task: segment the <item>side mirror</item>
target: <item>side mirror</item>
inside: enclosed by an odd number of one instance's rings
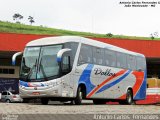
[[[62,62],[62,57],[65,52],[68,52],[72,50],[68,48],[64,48],[66,49],[61,49],[57,54],[57,62]]]
[[[24,53],[22,52],[19,52],[15,53],[12,57],[12,65],[15,65],[16,63],[16,57]]]

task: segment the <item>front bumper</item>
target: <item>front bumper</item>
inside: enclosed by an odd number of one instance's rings
[[[61,87],[59,84],[58,86],[50,87],[42,87],[44,88],[40,87],[27,87],[29,88],[25,87],[19,87],[20,94],[21,98],[32,98],[47,97],[61,97]]]

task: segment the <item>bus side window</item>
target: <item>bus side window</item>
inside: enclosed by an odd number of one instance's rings
[[[106,49],[104,52],[104,57],[105,65],[108,66],[115,67],[116,65],[116,55],[115,51],[111,51]]]
[[[91,65],[92,61],[92,47],[91,46],[82,44],[79,56],[78,65],[85,64],[86,63],[90,63]]]
[[[70,72],[69,69],[70,71],[69,66],[69,56],[65,55],[64,57],[63,55],[63,59],[62,64],[63,62],[62,67],[62,71],[68,73],[66,72]]]
[[[69,43],[65,43],[64,48],[70,48],[71,50],[70,56],[70,60],[71,68],[72,68],[75,57],[77,51],[78,45],[78,43],[74,42],[67,42]]]
[[[126,61],[127,57],[126,59],[126,54],[118,52],[117,53],[117,67],[122,68],[126,68],[127,64],[126,66]]]
[[[137,64],[137,70],[143,70],[144,71],[146,67],[146,65],[145,58],[137,56],[139,57],[136,58]]]
[[[132,70],[136,70],[136,60],[135,56],[131,55],[127,55],[127,68]]]
[[[95,47],[92,47],[93,51],[93,63],[98,65],[102,65],[103,61],[103,53],[104,53],[103,49]]]

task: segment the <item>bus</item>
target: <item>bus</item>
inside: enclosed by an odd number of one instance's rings
[[[87,38],[76,36],[60,36],[56,37],[48,37],[35,40],[28,43],[25,48],[23,53],[19,52],[13,55],[12,60],[13,64],[15,64],[17,56],[23,54],[22,57],[20,72],[19,89],[20,95],[24,100],[39,98],[42,104],[48,104],[48,100],[68,101],[72,101],[74,104],[79,105],[81,104],[83,99],[89,100],[93,100],[93,104],[104,104],[109,101],[117,101],[121,104],[134,104],[135,101],[145,99],[146,95],[146,60],[144,55],[137,53],[115,46],[94,40]]]

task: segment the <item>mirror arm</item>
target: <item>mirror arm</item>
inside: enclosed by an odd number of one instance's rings
[[[72,50],[68,48],[63,48],[65,49],[61,49],[57,54],[57,60],[59,67],[59,76],[63,75],[62,74],[62,66],[61,61],[62,63],[62,57],[65,52],[68,52]]]
[[[69,64],[69,70],[70,72],[71,68],[70,56],[68,56]]]
[[[66,52],[71,51],[71,49],[67,48],[60,50],[57,54],[57,62],[61,62],[62,60],[62,55]]]
[[[16,63],[16,57],[24,53],[22,52],[19,52],[15,53],[12,57],[12,65],[15,65]]]
[[[59,77],[61,77],[62,73],[62,69],[61,62],[58,62],[59,70]]]

